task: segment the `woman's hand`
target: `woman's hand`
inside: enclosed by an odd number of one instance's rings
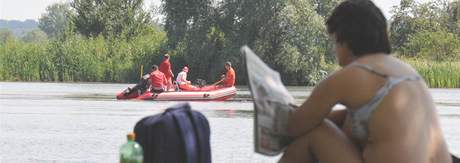
[[[289,106],[294,107],[292,108],[297,109],[299,106],[295,104],[289,103]]]
[[[343,126],[344,123],[347,115],[348,113],[349,112],[345,109],[340,109],[342,110],[334,110],[329,113],[327,117],[327,118],[333,122],[338,126],[340,127]]]

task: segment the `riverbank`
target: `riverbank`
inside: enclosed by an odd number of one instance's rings
[[[404,61],[413,66],[426,82],[430,88],[460,88],[460,62],[456,61],[433,61],[424,59],[408,58],[400,58]],[[16,73],[10,73],[11,69],[0,69],[0,81],[7,82],[31,82],[36,83],[42,82],[40,76],[41,72],[37,69],[24,70],[20,70],[14,69]],[[69,79],[65,80],[64,83],[83,83],[106,84],[122,84],[115,82],[104,82],[104,80],[100,79],[94,81],[90,80],[73,80]],[[22,74],[21,71],[30,71],[33,73]],[[55,82],[56,80],[47,81],[45,82],[58,83],[62,82]],[[243,88],[247,86],[241,85],[239,86]],[[36,74],[32,76],[26,76],[32,74]],[[296,87],[304,87],[302,86],[293,86]],[[53,77],[54,80],[58,78]],[[38,67],[37,65],[32,67]],[[26,75],[25,77],[22,75]],[[135,72],[135,70],[132,71]]]
[[[52,82],[56,81],[67,82],[137,82],[141,73],[149,72],[151,65],[161,63],[164,52],[161,48],[165,41],[165,35],[154,32],[148,35],[134,38],[130,41],[105,39],[104,37],[88,38],[74,35],[63,42],[55,40],[33,43],[12,39],[4,43],[0,42],[0,81],[41,81]],[[460,61],[436,61],[420,58],[406,58],[398,56],[412,65],[424,78],[431,88],[460,88]],[[311,86],[323,79],[330,70],[337,66],[332,60],[330,62],[314,61],[319,64],[310,64],[306,61],[299,63],[297,67],[307,66],[294,71],[287,68],[273,66],[269,59],[265,58],[266,63],[278,70],[285,83]],[[193,71],[188,75],[193,79],[199,78],[216,82],[223,70],[223,60],[218,63],[210,62],[210,65],[204,65],[205,61],[187,61],[186,55],[175,55],[172,52],[171,57],[173,72],[179,72],[183,65],[189,65]],[[235,56],[236,60],[232,61],[237,75],[237,83],[245,84],[248,77],[238,74],[244,74],[244,63],[239,62],[239,56]],[[220,57],[207,57],[211,59]]]

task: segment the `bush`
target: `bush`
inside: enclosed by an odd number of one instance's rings
[[[410,37],[409,40],[403,47],[402,53],[408,56],[415,56],[426,59],[430,60],[441,61],[451,60],[460,61],[460,39],[457,35],[443,31],[437,31],[433,32],[425,31],[421,31]]]

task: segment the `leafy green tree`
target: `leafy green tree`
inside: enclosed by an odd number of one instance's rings
[[[103,2],[104,1],[86,0],[75,0],[71,3],[71,7],[75,10],[75,14],[72,18],[72,22],[73,21],[77,31],[81,34],[87,36],[96,36],[102,33],[105,27],[104,18],[104,14],[102,10]]]
[[[244,74],[245,67],[241,61],[239,49],[242,45],[250,45],[268,64],[281,72],[284,80],[291,84],[313,84],[323,78],[327,68],[323,66],[316,67],[322,64],[326,65],[330,62],[332,57],[325,57],[324,54],[329,54],[330,46],[323,22],[326,16],[338,1],[334,0],[328,0],[326,4],[319,5],[320,1],[310,0],[295,1],[291,0],[225,0],[214,3],[203,1],[201,6],[187,5],[190,1],[164,0],[163,4],[166,17],[165,29],[168,34],[168,44],[176,56],[184,59],[180,64],[187,64],[191,67],[190,78],[202,78],[212,81],[217,79],[224,70],[222,65],[226,61],[231,61],[236,68],[237,74]],[[239,75],[237,79],[238,83],[244,84],[247,78],[243,75]]]
[[[128,39],[136,36],[141,33],[143,29],[150,25],[151,18],[149,13],[142,8],[143,4],[143,0],[75,0],[70,4],[77,14],[71,18],[74,24],[77,32],[85,36],[93,36],[95,37],[101,34],[106,37],[126,38]]]
[[[41,30],[40,29],[36,29],[34,30],[33,30],[25,34],[25,36],[23,36],[22,40],[25,42],[39,42],[46,41],[47,39],[47,34]]]
[[[459,61],[460,57],[460,38],[456,35],[442,30],[440,31],[431,32],[429,31],[422,31],[415,34],[411,36],[406,44],[404,45],[403,50],[404,53],[414,56],[416,53],[420,57],[428,60],[443,61]]]
[[[390,37],[394,48],[401,54],[406,56],[417,57],[441,61],[447,59],[459,59],[458,48],[460,37],[458,33],[458,1],[451,2],[444,0],[421,3],[417,3],[412,0],[403,0],[398,8],[393,9],[394,14],[392,20],[390,31]]]
[[[457,1],[450,2],[447,7],[448,21],[448,28],[450,32],[455,33],[460,37],[460,1],[457,0]]]
[[[327,63],[326,59],[330,51],[328,37],[324,25],[324,18],[317,12],[317,8],[313,6],[314,1],[300,0],[288,0],[285,5],[279,13],[277,17],[273,17],[273,23],[270,28],[266,27],[262,29],[273,29],[262,32],[261,36],[256,42],[256,51],[270,64],[275,68],[282,72],[283,79],[289,84],[299,85],[298,84],[314,85],[326,75]]]
[[[449,3],[447,0],[433,1],[422,3],[418,3],[413,0],[401,0],[399,7],[395,7],[392,11],[393,15],[391,19],[390,34],[390,38],[394,48],[397,50],[401,50],[401,49],[411,36],[419,32],[424,31],[446,31],[450,28],[451,29],[455,28],[456,21],[454,9],[453,5],[448,6],[451,4],[455,4],[455,2]],[[452,27],[447,27],[450,25]]]
[[[212,0],[162,0],[163,13],[166,17],[165,22],[165,31],[167,32],[168,40],[168,45],[173,49],[176,47],[178,43],[184,39],[188,29],[195,24],[199,24],[201,19],[206,19],[207,14],[211,8]],[[209,17],[207,19],[214,19]]]
[[[62,36],[66,28],[66,27],[69,23],[71,15],[70,6],[68,3],[57,3],[47,7],[46,11],[39,19],[39,23],[38,27],[43,31],[51,38],[57,38]]]
[[[306,3],[312,5],[315,9],[316,13],[320,15],[321,17],[326,18],[330,15],[331,15],[332,11],[335,7],[339,5],[340,1],[341,0],[308,0],[310,1]]]

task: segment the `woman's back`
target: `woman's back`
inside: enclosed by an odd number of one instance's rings
[[[431,163],[444,162],[448,162],[450,159],[442,134],[435,107],[425,83],[421,80],[402,80],[394,85],[390,88],[384,88],[388,83],[390,78],[395,79],[418,75],[411,67],[388,55],[370,55],[359,59],[345,68],[344,71],[338,73],[347,73],[348,79],[343,79],[351,81],[344,91],[357,90],[358,94],[343,99],[343,104],[349,108],[351,112],[359,112],[363,105],[368,104],[376,95],[381,89],[389,89],[387,94],[382,97],[381,101],[377,104],[375,110],[368,116],[366,127],[368,133],[364,139],[353,137],[353,133],[356,127],[353,123],[346,123],[344,127],[349,134],[362,147],[365,162],[423,162],[427,160],[432,160]],[[365,65],[377,73],[361,68],[357,68],[354,64]],[[384,74],[389,77],[385,77],[376,74]]]

